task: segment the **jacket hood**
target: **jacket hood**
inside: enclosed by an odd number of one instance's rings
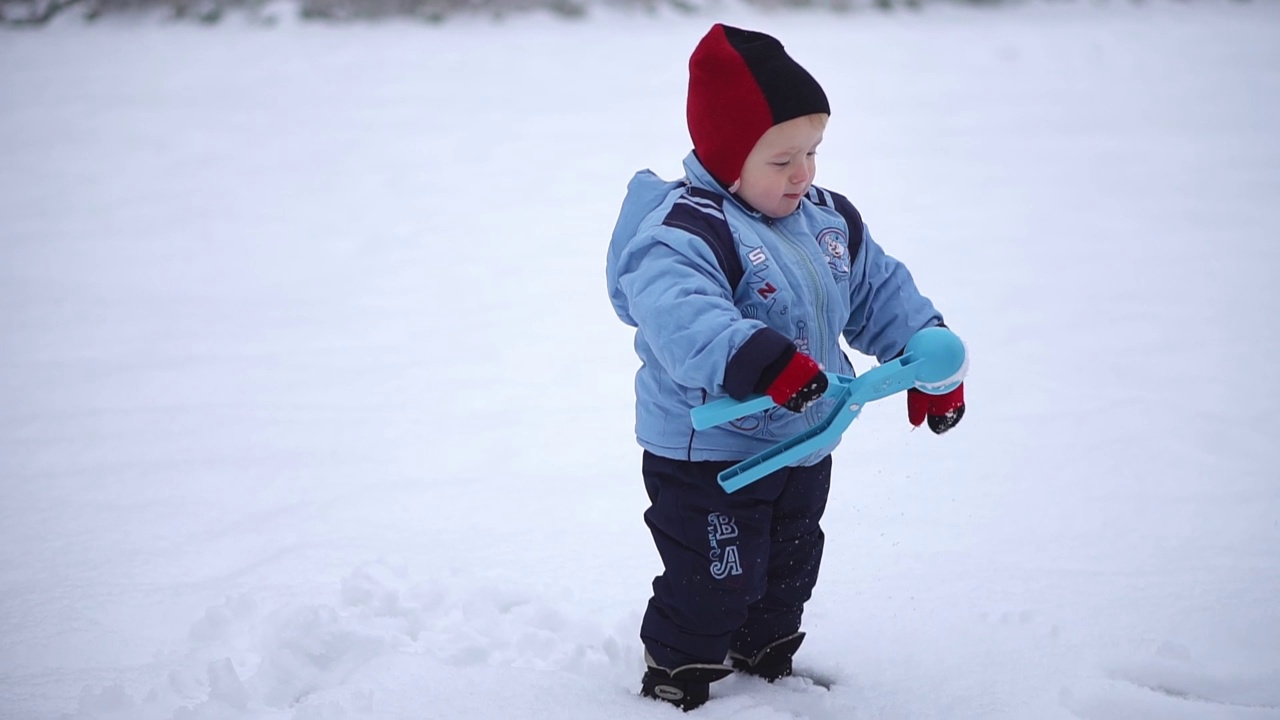
[[[658,225],[663,219],[659,217],[652,217],[656,211],[669,203],[672,193],[686,186],[691,185],[717,192],[741,207],[749,214],[760,215],[732,194],[707,171],[694,153],[690,152],[683,161],[685,177],[672,181],[666,181],[648,169],[636,173],[630,181],[610,242],[606,267],[606,279],[611,301],[618,316],[628,325],[636,325],[629,313],[626,298],[618,286],[619,266],[626,249],[646,225]]]
[[[686,184],[685,180],[665,181],[649,169],[635,173],[629,184],[609,245],[606,267],[606,280],[611,302],[619,318],[629,325],[637,325],[629,313],[627,300],[618,285],[621,258],[628,245],[635,239],[641,227],[650,216],[665,203],[672,192]]]

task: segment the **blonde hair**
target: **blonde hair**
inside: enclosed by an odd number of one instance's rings
[[[810,119],[812,124],[820,129],[825,129],[829,121],[830,115],[825,113],[813,113],[805,116],[803,116]]]

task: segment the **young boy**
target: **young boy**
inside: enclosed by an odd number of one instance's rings
[[[816,582],[824,538],[819,522],[827,501],[833,445],[729,495],[717,485],[718,472],[810,427],[832,409],[824,369],[851,376],[853,368],[837,342],[842,335],[851,347],[885,362],[898,355],[915,332],[942,323],[942,316],[917,289],[907,269],[872,241],[857,210],[842,195],[814,186],[815,155],[831,112],[822,87],[769,35],[716,24],[700,42],[691,56],[687,114],[694,150],[684,161],[685,179],[669,183],[644,170],[631,181],[609,249],[606,277],[613,306],[622,320],[636,328],[635,348],[643,364],[636,377],[637,437],[643,449],[642,472],[651,507],[644,514],[665,568],[657,579],[640,629],[648,667],[640,693],[691,709],[709,700],[709,684],[738,670],[772,680],[792,674],[792,656],[802,643],[801,614]],[[942,434],[960,421],[965,409],[962,385],[942,396],[908,390],[909,422]],[[777,407],[712,429],[693,431],[690,409],[724,396],[743,399],[757,393],[770,395]]]

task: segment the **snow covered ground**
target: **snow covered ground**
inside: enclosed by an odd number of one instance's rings
[[[630,332],[612,316],[603,286],[604,249],[627,179],[644,166],[672,178],[689,144],[683,123],[685,60],[713,19],[773,31],[825,85],[835,110],[819,160],[819,182],[852,196],[882,245],[906,262],[974,352],[966,422],[946,437],[909,431],[901,398],[869,407],[837,451],[824,571],[808,614],[800,668],[835,681],[829,692],[793,678],[772,687],[735,677],[716,686],[702,719],[1280,719],[1280,479],[1275,442],[1280,350],[1280,7],[1270,3],[1150,3],[834,15],[733,10],[695,17],[604,12],[577,23],[534,17],[443,25],[199,27],[142,22],[0,34],[0,719],[156,720],[400,718],[678,718],[678,710],[635,697],[643,662],[636,628],[658,561],[640,516],[645,506],[632,430]]]

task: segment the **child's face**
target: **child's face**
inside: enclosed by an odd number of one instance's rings
[[[779,218],[794,212],[813,181],[816,168],[815,157],[816,149],[822,140],[827,118],[825,114],[814,114],[793,119],[771,127],[758,141],[744,163],[740,179],[730,190],[736,192],[755,209],[772,218]]]

